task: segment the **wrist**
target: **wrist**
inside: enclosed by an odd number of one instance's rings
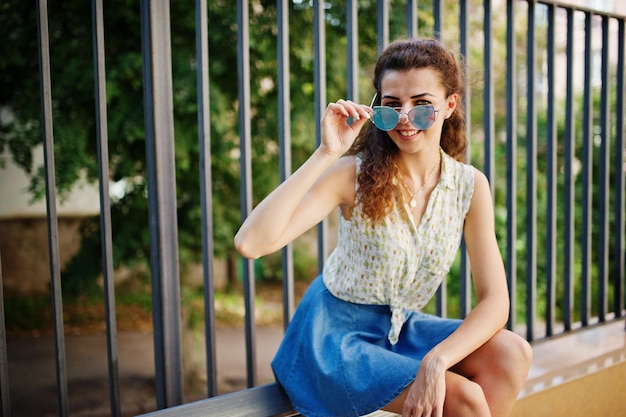
[[[449,367],[446,362],[442,356],[431,351],[422,359],[422,366],[428,370],[432,372],[441,373],[445,372]]]
[[[328,165],[331,165],[339,159],[342,155],[338,154],[332,150],[327,148],[322,144],[315,150],[313,155],[317,157],[322,161],[328,163]]]

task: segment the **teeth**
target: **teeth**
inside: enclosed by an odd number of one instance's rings
[[[399,131],[400,135],[405,136],[412,136],[418,133],[417,129],[412,131]]]

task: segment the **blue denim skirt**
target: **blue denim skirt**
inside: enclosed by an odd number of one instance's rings
[[[360,416],[376,411],[391,402],[411,384],[417,373],[422,358],[435,346],[457,329],[462,320],[446,319],[419,312],[410,313],[404,325],[397,343],[391,346],[387,338],[390,327],[391,313],[389,306],[355,304],[338,299],[329,292],[323,282],[322,277],[318,277],[311,284],[297,308],[279,349],[271,365],[278,382],[284,388],[296,411],[307,417],[337,417]]]

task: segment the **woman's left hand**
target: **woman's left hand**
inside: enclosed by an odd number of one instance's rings
[[[421,364],[417,375],[408,392],[403,408],[402,417],[442,417],[446,387],[445,376],[446,370],[436,361],[429,360],[425,357]]]

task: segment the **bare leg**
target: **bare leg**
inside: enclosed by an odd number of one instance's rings
[[[451,369],[475,382],[482,388],[493,417],[505,417],[510,415],[518,395],[526,380],[532,357],[532,349],[525,339],[507,330],[502,330],[480,348]]]
[[[468,356],[446,373],[446,396],[444,404],[444,417],[482,416],[505,417],[510,415],[518,394],[526,380],[532,357],[532,349],[525,339],[507,330],[501,330],[480,348]],[[382,409],[401,414],[409,387],[399,396]]]
[[[490,417],[489,406],[481,387],[476,383],[458,374],[448,371],[446,374],[446,394],[443,413],[444,417]],[[403,391],[403,393],[382,409],[402,415],[402,410],[407,394],[409,387]]]

